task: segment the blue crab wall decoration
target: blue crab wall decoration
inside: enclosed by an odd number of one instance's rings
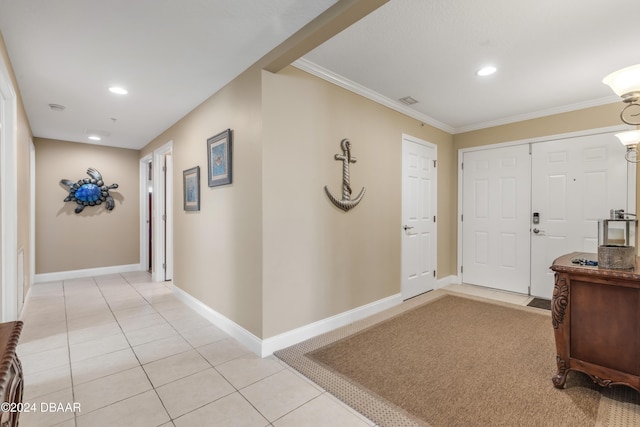
[[[102,176],[99,171],[93,168],[87,168],[87,174],[92,178],[87,178],[81,179],[76,182],[66,179],[62,179],[60,183],[69,187],[69,194],[64,200],[64,202],[76,202],[78,205],[75,210],[76,214],[81,213],[86,206],[94,206],[99,205],[105,202],[105,206],[107,210],[113,210],[115,206],[114,198],[109,195],[109,190],[118,188],[118,184],[105,185],[103,181]]]

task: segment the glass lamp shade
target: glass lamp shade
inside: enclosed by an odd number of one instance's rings
[[[612,73],[608,75],[603,79],[603,83],[608,85],[616,94],[624,99],[634,94],[640,95],[640,64],[638,64],[633,66],[627,67]]]
[[[615,135],[620,141],[620,142],[626,146],[635,145],[640,143],[640,130],[631,130],[633,131],[628,131],[616,134]]]

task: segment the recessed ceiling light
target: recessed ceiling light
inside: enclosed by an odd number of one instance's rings
[[[480,69],[476,72],[476,75],[481,76],[488,76],[496,72],[497,70],[497,68],[493,66],[487,66]]]
[[[115,87],[115,86],[109,88],[109,91],[115,94],[124,95],[128,94],[128,92],[126,89],[119,87]]]
[[[98,136],[92,135],[93,136],[89,136],[88,139],[96,141],[100,141],[102,139]]]

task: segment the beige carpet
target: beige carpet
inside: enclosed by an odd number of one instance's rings
[[[637,392],[627,388],[601,389],[580,373],[570,372],[565,390],[556,390],[550,381],[555,371],[555,348],[549,311],[452,295],[444,291],[436,291],[405,303],[389,311],[276,353],[284,361],[379,425],[394,427],[416,425],[451,426],[464,425],[485,426],[577,426],[640,425],[640,403]]]

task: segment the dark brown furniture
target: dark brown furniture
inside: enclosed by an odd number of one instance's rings
[[[22,402],[23,382],[23,373],[21,365],[16,353],[16,349],[23,324],[20,320],[12,322],[0,323],[0,395],[5,403],[2,405],[3,409],[0,413],[0,427],[17,427],[19,414],[21,409],[19,404]]]
[[[625,385],[640,391],[640,271],[637,257],[635,269],[629,270],[611,270],[571,263],[573,259],[586,259],[597,260],[597,255],[588,253],[570,253],[555,260],[551,268],[555,273],[555,282],[551,307],[557,354],[556,358],[558,371],[552,380],[555,387],[562,388],[565,384],[568,372],[572,370],[584,372],[596,383],[602,386]]]

